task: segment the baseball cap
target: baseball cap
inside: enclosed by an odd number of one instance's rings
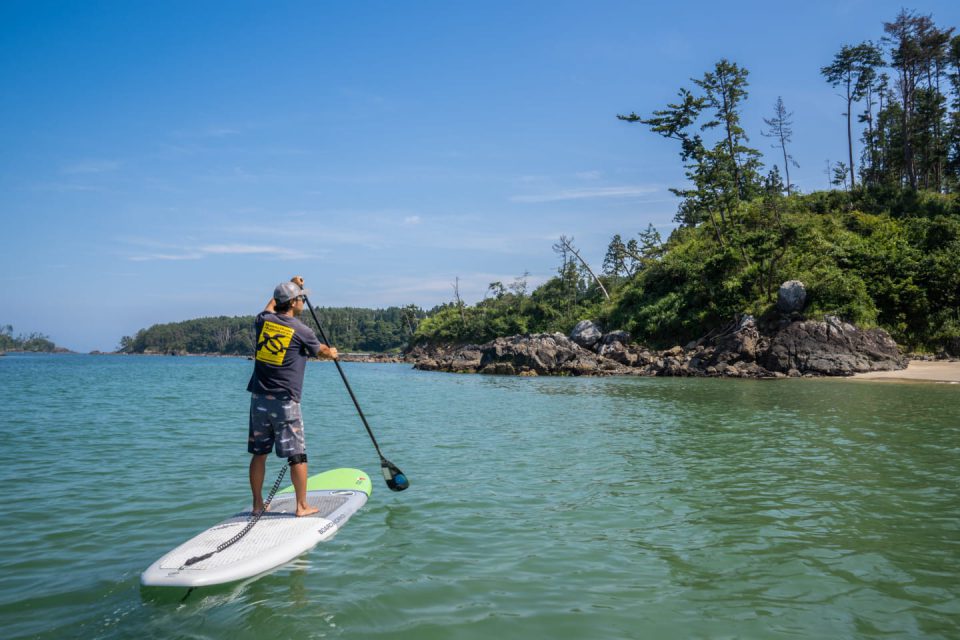
[[[309,295],[309,290],[305,289],[301,289],[298,285],[292,282],[285,282],[278,284],[274,291],[273,298],[279,303],[284,303],[302,295]]]

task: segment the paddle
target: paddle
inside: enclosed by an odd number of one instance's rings
[[[338,359],[333,360],[368,434],[380,458],[381,468],[385,481],[389,489],[393,491],[402,491],[409,487],[409,481],[401,470],[384,457],[361,408],[352,390]],[[323,341],[327,347],[331,346],[308,298],[305,294],[303,298],[314,320]]]

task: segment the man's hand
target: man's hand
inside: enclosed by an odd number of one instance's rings
[[[321,348],[319,355],[324,358],[334,360],[338,359],[338,352],[336,348],[323,345]]]
[[[291,278],[291,282],[292,282],[296,284],[302,289],[304,288],[304,280],[302,276],[297,275]]]

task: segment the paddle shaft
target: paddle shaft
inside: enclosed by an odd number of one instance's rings
[[[332,360],[333,361],[341,377],[368,434],[381,460],[384,461],[384,457],[380,450],[379,446],[354,393],[343,370],[338,358]],[[308,298],[304,295],[304,300],[312,316],[319,331],[320,336],[327,347],[332,347]]]

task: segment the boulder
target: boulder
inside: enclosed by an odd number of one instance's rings
[[[625,331],[614,331],[603,335],[600,344],[605,346],[617,343],[628,345],[631,337],[629,333]]]
[[[570,339],[584,348],[591,349],[600,342],[603,336],[602,332],[599,326],[590,320],[584,320],[577,323],[570,335]]]
[[[619,342],[615,342],[610,344],[602,345],[597,353],[602,357],[606,358],[627,366],[635,366],[641,358],[638,353],[628,345]]]
[[[630,345],[630,334],[625,331],[616,331],[604,335],[600,342],[594,347],[599,355],[624,365],[632,367],[637,364],[641,360],[641,356],[637,349],[637,347]]]
[[[781,284],[778,292],[777,309],[783,314],[787,315],[801,312],[806,304],[806,292],[804,284],[798,280],[790,280]]]
[[[882,329],[862,330],[833,316],[826,316],[823,321],[795,321],[772,336],[769,348],[763,358],[763,366],[772,371],[778,371],[791,375],[849,375],[860,372],[903,369],[908,361],[900,352],[894,340]]]
[[[507,373],[510,368],[515,372],[534,372],[538,375],[593,375],[626,373],[626,369],[621,363],[600,356],[582,347],[572,340],[559,333],[548,334],[544,333],[498,338],[491,342],[481,346],[480,373]]]
[[[474,345],[469,345],[457,350],[451,354],[449,365],[454,372],[474,372],[478,370],[480,366],[482,355],[481,348]]]
[[[747,314],[742,314],[737,318],[735,323],[730,326],[729,330],[720,334],[713,339],[715,349],[710,359],[710,363],[742,361],[752,362],[756,359],[757,351],[760,344],[760,336],[754,316]]]
[[[478,345],[467,344],[457,347],[453,347],[445,345],[436,345],[418,346],[412,349],[405,355],[405,360],[414,362],[414,368],[427,371],[438,371],[462,373],[474,373],[479,369],[481,352]]]

